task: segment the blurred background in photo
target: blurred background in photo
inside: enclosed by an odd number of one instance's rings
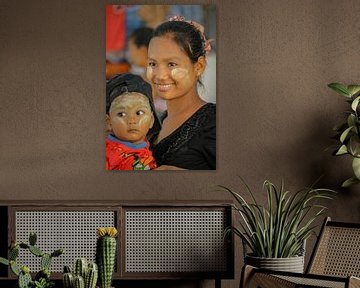
[[[171,17],[177,15],[184,16],[186,20],[196,21],[205,27],[206,39],[212,39],[211,46],[211,52],[206,55],[207,61],[207,66],[202,79],[203,86],[199,90],[202,98],[207,102],[216,103],[216,7],[213,5],[106,5],[106,80],[117,74],[128,72],[142,76],[146,81],[147,53],[148,46],[154,29],[160,24],[166,21]],[[155,99],[156,109],[160,112],[166,110],[165,102],[160,99]]]

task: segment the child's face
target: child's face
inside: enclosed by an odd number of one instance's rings
[[[154,117],[147,97],[139,93],[133,92],[121,95],[112,102],[107,119],[109,125],[112,132],[118,139],[136,144],[143,142],[150,128],[152,128],[154,121]]]

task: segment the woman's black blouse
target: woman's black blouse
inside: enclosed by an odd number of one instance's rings
[[[194,113],[191,117],[172,133],[157,144],[153,144],[151,148],[157,164],[158,166],[165,165],[170,165],[192,170],[216,170],[216,105],[211,103],[207,103]],[[158,135],[156,135],[149,141],[155,140]],[[167,114],[165,113],[161,120],[165,119]]]

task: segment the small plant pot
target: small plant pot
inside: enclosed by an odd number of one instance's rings
[[[252,266],[259,268],[268,269],[278,271],[295,272],[299,273],[303,273],[304,271],[304,256],[298,256],[286,258],[269,258],[257,257],[249,255],[245,255],[245,263]]]

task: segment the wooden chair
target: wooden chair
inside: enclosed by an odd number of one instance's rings
[[[272,288],[275,287],[337,287],[351,288],[360,287],[360,223],[347,223],[331,221],[331,218],[326,218],[323,225],[305,274],[286,272],[282,272],[260,269],[247,265],[243,268],[240,287]]]

